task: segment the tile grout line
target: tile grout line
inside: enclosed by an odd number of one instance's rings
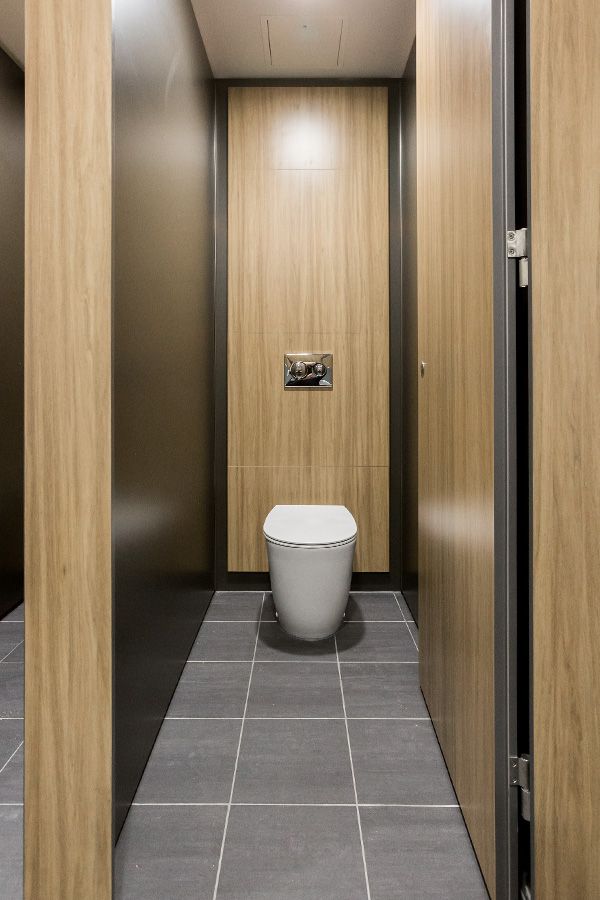
[[[6,661],[9,656],[23,644],[24,644],[24,639],[23,639],[14,647],[1,659],[0,658],[0,663]]]
[[[266,721],[271,722],[294,721],[344,721],[344,716],[246,716],[245,721]],[[347,721],[430,721],[429,716],[347,716]],[[166,716],[164,721],[241,721],[243,717],[239,716]]]
[[[393,592],[393,596],[395,601],[402,616],[402,621],[405,622],[407,621],[403,610],[398,599],[397,594],[396,592]]]
[[[419,648],[417,643],[412,632],[408,623],[408,621],[406,624],[410,635],[414,645],[417,651],[419,651]]]
[[[340,662],[336,635],[334,635],[334,641],[339,681],[340,686],[345,726],[354,793],[356,814],[360,840],[365,881],[367,896],[367,900],[371,900],[371,895],[368,874],[365,849],[356,783],[347,716]]]
[[[0,774],[2,774],[8,765],[14,757],[19,751],[22,747],[24,743],[23,739],[18,746],[9,757],[4,764],[0,770]]]
[[[412,622],[415,620],[399,619],[345,619],[343,625],[384,624]],[[231,625],[252,624],[256,624],[256,619],[233,619],[231,620],[224,619],[220,620],[205,620],[204,625]],[[277,619],[262,619],[262,624],[277,624]]]
[[[420,650],[417,643],[415,640],[403,610],[398,599],[396,592],[393,593],[394,598],[403,617],[404,624],[405,624],[409,634],[417,652]]]
[[[255,660],[258,665],[268,664],[304,664],[309,662],[314,665],[336,665],[336,660],[323,660],[308,656],[301,659],[269,659]],[[407,660],[403,661],[393,660],[340,660],[340,665],[344,666],[351,665],[418,665],[418,660]],[[188,660],[188,664],[221,664],[225,663],[250,665],[253,661],[249,659],[244,660],[236,659],[208,659],[204,660]]]
[[[218,891],[228,827],[234,791],[245,722],[249,699],[252,678],[256,655],[262,617],[266,594],[266,592],[263,592],[255,639],[254,651],[250,670],[247,690],[240,731],[229,799],[225,818],[224,827],[213,894],[213,900],[216,900]]]
[[[320,803],[316,802],[308,803],[299,803],[288,802],[284,803],[266,802],[232,802],[231,807],[257,807],[266,808],[270,807],[279,808],[296,807],[317,808],[346,808],[355,809],[357,804],[353,803]],[[422,809],[451,809],[460,808],[459,804],[447,804],[371,803],[359,803],[358,808],[377,809],[399,808]],[[130,805],[138,807],[225,807],[229,805],[227,801],[219,802],[136,802]]]

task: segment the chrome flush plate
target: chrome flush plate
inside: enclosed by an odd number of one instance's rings
[[[299,353],[286,353],[284,357],[284,390],[308,389],[331,390],[333,386],[333,354],[328,352],[303,352]]]

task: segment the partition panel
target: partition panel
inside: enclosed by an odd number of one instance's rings
[[[598,810],[600,806],[600,552],[600,311],[600,22],[596,0],[576,0],[568,5],[530,0],[531,183],[533,419],[533,693],[534,889],[539,900],[568,897],[589,898],[600,896],[600,854],[598,850]]]
[[[25,471],[26,673],[25,688],[25,900],[108,900],[111,896],[112,825],[112,583],[111,552],[111,105],[112,87],[111,0],[26,0],[26,150]]]
[[[419,397],[419,608],[422,688],[490,894],[496,893],[494,640],[494,389],[492,168],[492,0],[418,0],[417,9],[417,152],[419,359],[422,363]]]

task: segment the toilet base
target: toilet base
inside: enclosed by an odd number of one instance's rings
[[[286,633],[298,640],[317,641],[326,639],[334,635],[342,624],[349,597],[352,574],[352,565],[356,540],[344,544],[327,547],[308,548],[281,545],[267,541],[267,546],[273,598],[279,624]]]

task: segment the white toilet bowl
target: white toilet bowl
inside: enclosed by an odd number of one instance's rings
[[[279,505],[272,509],[264,522],[264,535],[266,540],[274,603],[280,624],[290,635],[307,640],[318,640],[334,634],[342,622],[350,591],[353,559],[357,535],[357,525],[350,511],[342,506],[310,505]]]

